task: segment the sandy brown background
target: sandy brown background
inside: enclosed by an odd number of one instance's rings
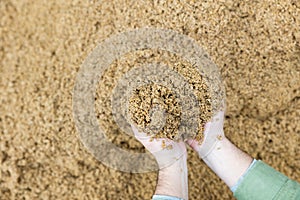
[[[225,127],[226,135],[238,146],[256,158],[261,159],[295,180],[300,181],[300,23],[300,4],[298,0],[230,1],[148,1],[144,0],[136,1],[111,0],[95,1],[66,1],[0,0],[0,162],[0,199],[149,199],[154,192],[156,181],[156,173],[138,174],[123,173],[106,167],[92,157],[84,148],[78,139],[72,115],[72,92],[76,75],[84,59],[99,42],[113,34],[136,28],[148,26],[173,29],[196,39],[209,53],[216,64],[220,67],[227,91],[227,109]],[[189,183],[190,199],[233,199],[231,192],[197,157],[193,152],[189,151]]]

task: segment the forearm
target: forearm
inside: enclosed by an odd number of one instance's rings
[[[216,146],[207,157],[203,158],[204,162],[226,183],[230,187],[232,187],[244,173],[248,168],[253,160],[250,156],[239,149],[233,144],[225,137],[221,139]]]
[[[164,195],[176,197],[183,199],[188,199],[188,181],[187,164],[186,157],[184,154],[181,158],[170,166],[162,169],[159,172],[157,185],[155,193],[157,195]]]

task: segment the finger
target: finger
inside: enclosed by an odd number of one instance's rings
[[[178,159],[182,157],[183,156],[187,157],[186,151],[186,147],[184,142],[176,143],[178,142],[173,142],[172,147],[171,149],[164,148],[159,151],[155,152],[152,153],[156,159],[159,165],[159,168],[162,169],[169,166],[178,161]]]
[[[199,147],[199,142],[194,139],[190,139],[186,141],[186,142],[193,150],[198,151]]]
[[[199,141],[198,141],[194,139],[188,139],[186,142],[190,147],[196,151],[200,151],[199,150],[202,143],[200,145]],[[207,122],[205,125],[204,130],[204,141],[205,143],[205,139],[209,133],[210,127],[211,129],[211,124],[212,124],[211,122]]]
[[[148,137],[147,134],[143,132],[139,132],[137,128],[133,125],[131,124],[132,129],[135,136],[138,140],[141,140],[150,139],[149,135]]]
[[[209,131],[211,127],[212,123],[213,122],[207,122],[204,127],[204,135],[208,134]]]

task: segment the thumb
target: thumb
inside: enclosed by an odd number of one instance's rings
[[[186,142],[191,148],[198,152],[200,149],[200,147],[205,141],[206,136],[207,138],[208,132],[211,126],[211,122],[209,122],[205,124],[204,132],[203,135],[204,133],[204,138],[202,143],[200,144],[197,140],[193,139],[188,139]]]
[[[199,142],[193,139],[188,139],[186,142],[192,149],[198,152],[199,148]]]
[[[135,138],[142,142],[143,141],[148,140],[150,139],[150,135],[149,137],[146,133],[142,132],[139,132],[137,128],[133,125],[131,123],[131,127],[133,131]]]

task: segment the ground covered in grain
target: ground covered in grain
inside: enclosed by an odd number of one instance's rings
[[[212,59],[219,67],[226,86],[227,106],[225,128],[226,136],[239,147],[257,159],[261,159],[293,179],[300,181],[300,170],[299,166],[300,154],[300,34],[300,5],[298,0],[280,1],[230,1],[198,1],[186,0],[182,1],[114,0],[90,1],[66,1],[0,0],[0,170],[0,199],[150,199],[155,189],[157,173],[133,174],[120,172],[107,167],[92,157],[79,141],[72,114],[72,93],[76,76],[82,62],[98,43],[114,34],[141,27],[154,27],[172,29],[195,39],[210,55]],[[196,154],[189,150],[189,199],[233,199],[231,192],[198,158]],[[108,137],[116,144],[131,151],[140,150],[140,144],[119,133]],[[105,121],[101,107],[97,106],[99,118],[112,132],[117,133],[118,129]],[[101,105],[101,99],[97,99],[95,105]]]

